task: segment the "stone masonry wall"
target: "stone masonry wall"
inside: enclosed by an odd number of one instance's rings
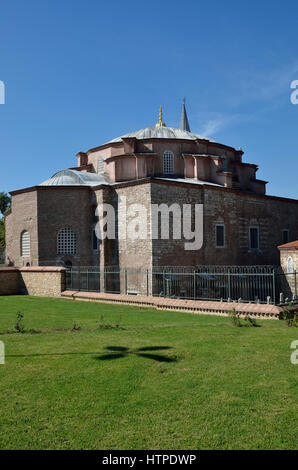
[[[65,290],[65,269],[60,267],[26,267],[22,268],[0,268],[0,295],[22,294],[26,294],[38,296],[57,297],[61,296],[61,292]]]
[[[280,262],[282,270],[285,275],[282,279],[281,287],[281,291],[284,295],[284,297],[292,298],[297,296],[298,290],[298,249],[296,248],[286,249],[282,248],[284,249],[280,249]],[[293,259],[292,260],[292,264],[293,272],[289,274],[289,258]],[[296,288],[294,287],[296,283]]]

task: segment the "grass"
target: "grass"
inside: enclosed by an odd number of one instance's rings
[[[290,363],[290,343],[297,338],[297,329],[287,327],[283,321],[260,321],[261,328],[235,328],[229,318],[160,311],[144,308],[31,297],[11,296],[0,298],[0,331],[13,330],[19,310],[24,314],[23,322],[26,329],[40,334],[20,333],[0,334],[0,340],[5,342],[6,364],[0,366],[0,449],[297,449],[297,367]],[[71,331],[75,323],[80,329]]]

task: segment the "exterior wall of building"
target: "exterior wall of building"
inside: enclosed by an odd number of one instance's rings
[[[93,263],[92,254],[92,222],[93,218],[91,202],[91,192],[88,187],[40,187],[38,190],[38,228],[39,250],[39,264],[44,265],[52,264],[53,259],[59,264],[61,262],[69,261],[74,265],[82,265],[89,266]],[[57,240],[58,232],[65,228],[71,228],[77,235],[77,244],[78,250],[77,255],[59,255],[57,249]]]
[[[184,251],[185,240],[152,240],[152,248],[153,266],[160,266],[171,265],[176,266],[215,265],[279,265],[279,253],[277,247],[282,241],[282,231],[288,228],[291,240],[298,238],[298,202],[279,198],[264,197],[208,186],[188,187],[182,184],[166,183],[157,182],[152,184],[152,202],[156,204],[164,203],[168,204],[177,203],[181,206],[185,204],[204,203],[204,240],[202,249],[198,251]],[[259,227],[259,249],[250,249],[249,242],[249,227]],[[225,226],[225,244],[223,248],[216,248],[216,236],[215,232],[217,223]]]
[[[146,216],[146,225],[147,237],[145,240],[140,238],[133,240],[128,236],[126,240],[119,239],[118,243],[119,261],[119,265],[123,267],[140,269],[146,269],[151,267],[152,259],[152,251],[151,230],[150,215],[151,185],[149,184],[138,184],[115,189],[118,207],[117,211],[123,213],[124,205],[121,205],[121,198],[124,202],[124,197],[125,199],[127,208],[131,207],[127,212],[127,225],[131,224],[133,219],[139,216]],[[130,227],[125,227],[125,219],[118,216],[119,230],[120,233],[124,233]],[[146,209],[146,214],[141,214],[133,211],[132,204],[140,204]]]
[[[182,237],[181,239],[173,239],[172,227],[173,221],[172,215],[170,215],[170,240],[165,239],[161,239],[161,233],[159,230],[159,238],[152,240],[152,264],[154,267],[159,266],[196,266],[203,263],[203,250],[185,250],[185,243],[189,241]],[[201,204],[203,201],[203,188],[200,186],[195,187],[191,185],[175,184],[157,182],[151,184],[151,203],[155,205],[165,204],[170,207],[173,204],[178,204],[182,214],[184,204],[192,204],[192,223],[194,223],[194,210],[195,204]],[[181,234],[183,228],[181,223]]]
[[[234,265],[259,265],[264,264],[279,265],[279,253],[277,248],[282,241],[284,228],[289,230],[291,240],[298,238],[298,201],[269,197],[257,196],[229,190],[205,187],[204,194],[204,209],[205,213],[204,220],[204,252],[205,264]],[[215,248],[215,224],[225,224],[226,240],[225,248]],[[253,250],[249,248],[249,227],[259,227],[259,250]]]
[[[93,190],[87,187],[40,187],[13,194],[11,212],[7,217],[7,262],[16,266],[33,265],[53,265],[68,261],[73,265],[132,268],[145,270],[157,266],[239,265],[279,265],[279,255],[277,247],[282,241],[283,230],[289,230],[290,240],[298,239],[298,201],[255,195],[208,185],[198,185],[159,180],[148,180],[114,186],[103,186]],[[185,244],[188,240],[184,238],[175,240],[171,235],[169,240],[152,239],[152,221],[151,204],[163,204],[167,205],[178,204],[182,210],[184,204],[203,204],[204,215],[203,226],[203,247],[199,250],[185,250]],[[109,203],[115,210],[117,232],[115,240],[101,240],[98,251],[92,247],[92,228],[96,223],[95,210],[98,204]],[[145,208],[147,235],[147,239],[118,238],[119,226],[122,232],[124,223],[130,226],[132,222],[139,214],[129,210],[126,222],[122,217],[124,209],[121,200],[125,198],[128,209],[133,203],[141,204]],[[78,255],[57,255],[57,237],[59,230],[69,227],[77,233]],[[23,230],[28,230],[31,238],[31,256],[25,259],[20,254],[20,238]],[[259,249],[249,249],[249,227],[259,228]],[[221,248],[216,248],[215,233],[217,224],[224,225],[225,235],[225,245]]]
[[[25,191],[13,196],[12,201],[11,211],[6,217],[6,265],[23,266],[35,264],[38,264],[39,255],[38,246],[38,221],[37,198],[37,193],[36,189],[31,191]],[[21,256],[21,236],[24,231],[28,231],[30,235],[30,256],[25,257]]]
[[[216,183],[225,186],[261,194],[265,194],[266,183],[256,179],[257,165],[242,163],[242,152],[227,146],[203,140],[187,140],[154,138],[141,140],[134,138],[124,138],[122,142],[112,143],[90,150],[85,154],[79,153],[78,163],[81,170],[83,162],[86,166],[91,165],[92,171],[97,172],[99,157],[104,159],[104,170],[111,180],[119,182],[144,178],[150,176],[163,176],[163,156],[166,151],[172,152],[174,156],[174,169],[173,176],[182,178],[188,177]],[[147,153],[146,160],[142,154]],[[152,158],[147,157],[151,152]]]

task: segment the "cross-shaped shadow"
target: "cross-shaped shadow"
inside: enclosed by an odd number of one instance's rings
[[[168,346],[151,346],[140,348],[134,349],[130,349],[126,347],[114,346],[109,346],[104,349],[112,352],[108,353],[108,352],[103,355],[96,357],[96,359],[104,361],[105,360],[110,360],[123,358],[129,355],[134,355],[161,362],[165,362],[169,363],[173,362],[177,362],[177,357],[170,357],[159,354],[154,354],[150,352],[157,351],[168,350],[172,348]]]

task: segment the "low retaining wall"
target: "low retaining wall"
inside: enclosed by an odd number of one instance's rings
[[[18,294],[19,292],[19,272],[17,268],[3,267],[5,268],[0,268],[0,295],[9,295]]]
[[[0,295],[25,294],[36,296],[59,297],[65,288],[65,273],[66,269],[61,267],[38,267],[6,268],[0,268]]]
[[[248,315],[252,317],[263,319],[279,319],[284,308],[273,305],[244,303],[207,301],[176,299],[135,295],[128,295],[70,291],[66,291],[61,294],[63,298],[69,298],[74,300],[87,301],[94,301],[106,303],[126,304],[130,305],[155,308],[161,310],[173,310],[190,313],[226,316],[234,309],[241,315]]]

